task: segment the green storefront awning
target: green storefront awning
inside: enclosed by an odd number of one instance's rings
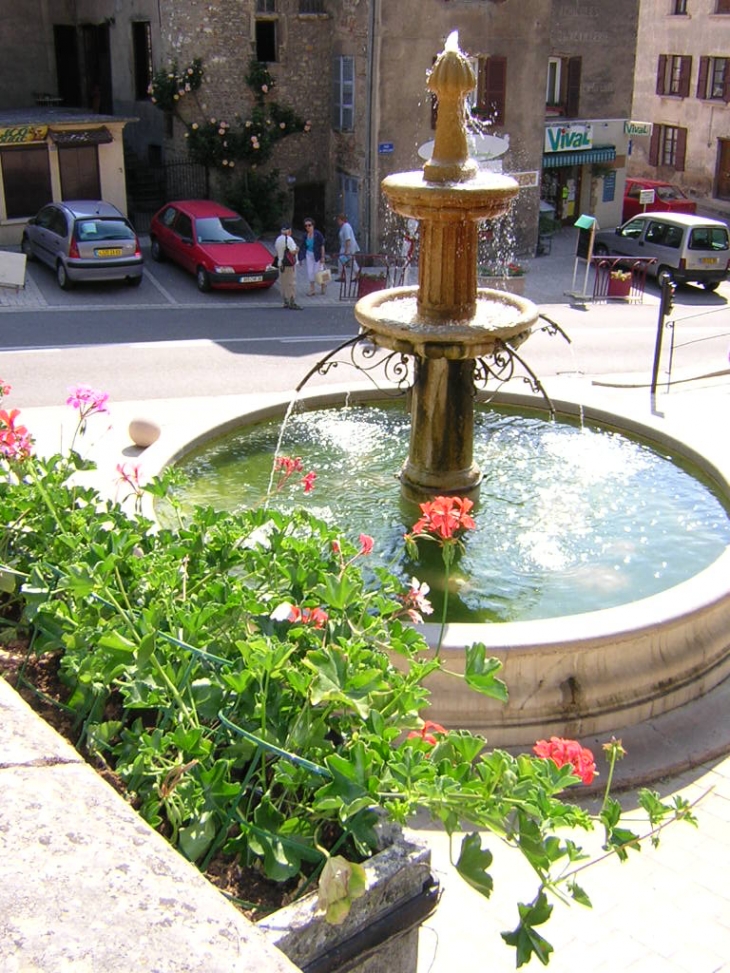
[[[550,168],[580,165],[613,161],[616,157],[616,146],[599,146],[584,151],[547,153],[543,155],[543,168]]]

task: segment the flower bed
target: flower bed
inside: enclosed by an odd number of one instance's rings
[[[75,475],[89,466],[73,447],[68,457],[38,458],[17,410],[0,410],[0,456],[5,484],[0,500],[6,540],[0,567],[0,608],[6,623],[27,634],[35,655],[62,650],[60,671],[69,693],[66,703],[85,747],[115,769],[146,821],[203,870],[220,851],[280,882],[294,882],[297,895],[316,885],[318,906],[335,926],[344,922],[369,885],[363,863],[379,852],[377,828],[383,814],[398,825],[423,808],[450,833],[471,829],[454,853],[456,870],[487,899],[492,889],[491,851],[482,845],[482,831],[526,857],[537,878],[530,903],[520,903],[515,931],[502,934],[522,965],[535,955],[546,963],[552,948],[536,930],[550,915],[548,893],[588,901],[575,876],[585,868],[581,848],[556,830],[602,828],[606,848],[624,859],[639,840],[622,822],[620,805],[609,794],[614,765],[623,753],[620,741],[607,742],[608,783],[596,817],[564,799],[566,788],[594,780],[594,756],[574,740],[537,741],[534,754],[510,755],[475,734],[428,721],[428,676],[445,669],[416,627],[428,610],[427,587],[414,578],[406,589],[383,568],[364,575],[373,540],[362,532],[356,540],[300,509],[286,515],[263,506],[224,517],[201,507],[174,529],[159,528],[140,514],[144,495],[164,496],[174,472],[143,486],[138,467],[119,466],[120,490],[135,502],[135,518],[80,484]],[[416,558],[421,541],[439,544],[446,574],[472,522],[469,499],[440,496],[426,504],[407,541]],[[475,692],[504,701],[508,690],[498,678],[500,663],[476,643],[466,647],[462,682]],[[273,488],[313,490],[317,475],[295,458],[279,457]],[[79,385],[67,401],[78,412],[80,437],[93,416],[108,412],[107,396]],[[671,807],[647,790],[639,797],[655,837],[665,818],[693,818],[685,801]]]

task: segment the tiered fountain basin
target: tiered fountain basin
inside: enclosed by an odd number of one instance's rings
[[[475,309],[469,318],[440,323],[425,320],[418,306],[418,287],[400,287],[376,292],[359,300],[355,307],[355,316],[377,345],[398,352],[429,360],[466,361],[493,354],[500,344],[506,342],[516,348],[527,338],[538,323],[538,308],[530,301],[502,291],[483,288],[478,289]]]
[[[730,675],[730,548],[713,563],[688,580],[652,596],[612,608],[547,619],[485,624],[448,624],[441,653],[446,668],[458,672],[463,666],[464,648],[475,642],[485,643],[488,653],[501,659],[510,696],[507,705],[491,701],[466,688],[461,681],[438,673],[431,678],[432,706],[428,716],[446,725],[468,728],[484,734],[494,746],[529,746],[538,738],[551,734],[585,737],[600,734],[620,734],[622,729],[675,709],[706,694]],[[587,390],[580,390],[586,401],[556,397],[551,383],[552,400],[559,417],[583,417],[586,422],[628,433],[695,465],[715,486],[725,503],[730,505],[730,470],[721,451],[710,443],[700,452],[669,419],[655,420],[649,413],[643,422],[592,401]],[[291,399],[286,395],[239,398],[216,415],[198,416],[184,430],[167,431],[145,454],[146,475],[178,461],[196,448],[233,430],[284,416]],[[383,400],[375,389],[329,388],[314,389],[302,395],[299,404],[304,409],[331,408]],[[491,398],[495,403],[533,409],[541,402],[536,396],[501,393]],[[435,645],[439,626],[431,623],[423,628],[428,639]]]

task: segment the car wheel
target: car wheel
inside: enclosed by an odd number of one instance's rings
[[[196,273],[196,277],[198,289],[202,292],[208,292],[211,288],[209,275],[206,270],[201,266],[198,266]]]
[[[135,277],[127,277],[126,282],[129,286],[136,287],[140,286],[142,279],[142,275]]]
[[[72,285],[65,266],[62,261],[59,261],[56,267],[56,276],[59,287],[64,290],[68,290]]]
[[[711,291],[715,291],[719,286],[720,281],[709,281],[701,283],[705,290]]]
[[[657,272],[657,283],[661,289],[663,286],[665,281],[673,282],[673,277],[672,273],[670,269],[664,266],[660,266]]]
[[[25,234],[23,234],[21,244],[21,248],[22,252],[26,257],[27,261],[33,261],[35,258],[30,241],[29,237]]]
[[[598,256],[604,256],[608,255],[608,247],[602,243],[598,243],[594,249],[594,253]]]
[[[162,262],[164,258],[159,242],[154,236],[151,241],[151,255],[153,260],[157,262]]]

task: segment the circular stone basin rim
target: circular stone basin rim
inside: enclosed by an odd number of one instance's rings
[[[730,675],[730,548],[695,577],[657,594],[622,606],[556,618],[507,623],[447,625],[441,653],[447,668],[458,671],[463,664],[464,648],[478,641],[503,662],[501,676],[509,688],[509,701],[505,705],[476,694],[461,681],[436,672],[427,684],[432,692],[430,717],[448,726],[463,727],[485,733],[493,746],[524,746],[545,735],[584,736],[616,731],[669,711],[704,695]],[[694,463],[709,477],[725,500],[730,500],[730,482],[721,460],[699,452],[668,426],[639,422],[627,416],[567,400],[552,399],[558,414],[575,417],[644,439]],[[233,429],[284,415],[291,395],[258,396],[265,403],[214,424],[201,418],[198,432],[180,425],[174,436],[168,431],[145,452],[145,473],[149,476],[178,460],[194,448]],[[374,388],[330,387],[303,392],[297,400],[308,409],[382,401],[385,395]],[[498,392],[492,399],[494,404],[539,409],[538,397]],[[422,629],[433,645],[438,635],[438,625],[429,624]]]

